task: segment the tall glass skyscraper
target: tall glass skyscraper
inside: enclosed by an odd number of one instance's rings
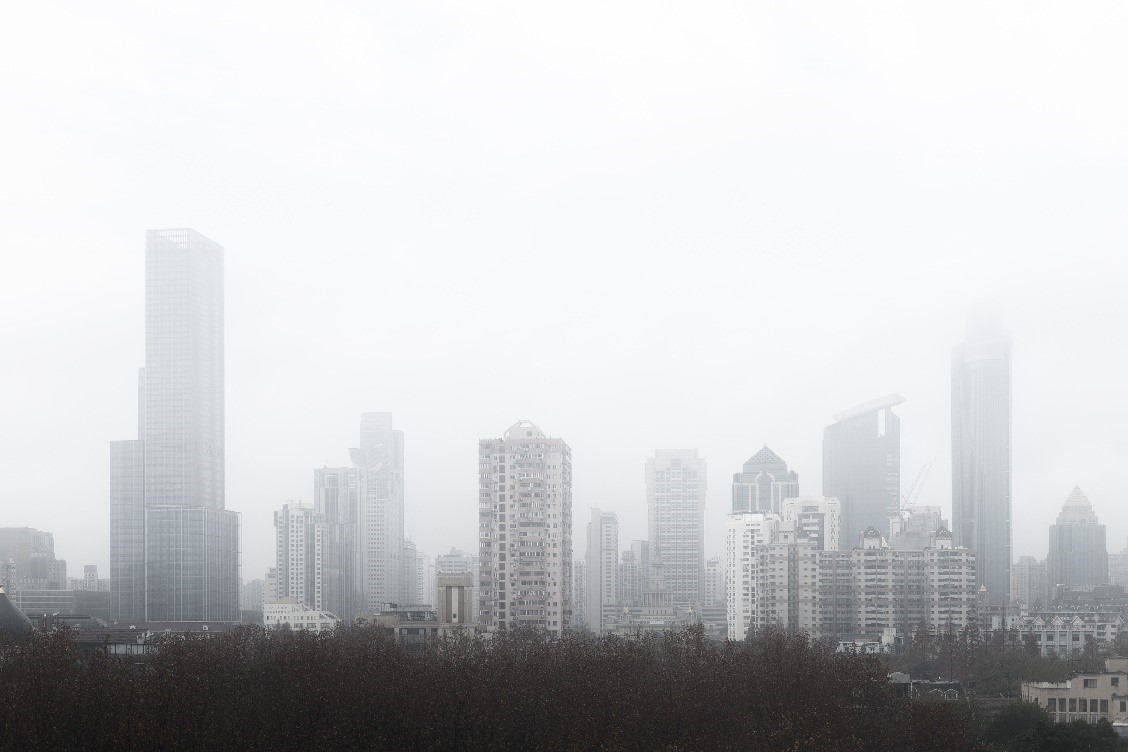
[[[899,511],[900,503],[900,452],[899,419],[890,409],[904,402],[904,398],[898,395],[890,395],[835,415],[836,422],[824,429],[823,452],[823,496],[839,498],[841,506],[841,549],[858,547],[861,534],[871,526],[883,536],[890,536],[890,518]]]
[[[146,234],[145,361],[139,384],[139,439],[111,444],[111,585],[116,618],[156,621],[234,621],[238,619],[238,516],[224,509],[224,376],[223,249],[192,229],[148,230]]]
[[[411,603],[415,592],[403,593],[402,582],[404,527],[404,433],[393,429],[392,414],[383,411],[361,414],[360,447],[350,449],[352,461],[359,474],[359,533],[360,559],[362,563],[361,580],[367,609],[376,614],[388,603]]]
[[[1063,505],[1055,524],[1050,526],[1047,562],[1047,587],[1051,589],[1057,585],[1087,586],[1109,584],[1106,526],[1100,523],[1089,501],[1079,487],[1075,487]]]
[[[991,603],[1004,604],[1010,601],[1011,560],[1011,341],[1003,333],[999,313],[986,307],[973,313],[969,321],[965,341],[954,349],[952,360],[952,457],[953,537],[955,545],[976,551],[978,584],[987,586]]]

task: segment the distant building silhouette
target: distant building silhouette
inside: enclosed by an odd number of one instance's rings
[[[393,429],[391,412],[362,413],[360,428],[360,446],[349,450],[354,466],[359,472],[359,504],[358,539],[360,552],[362,589],[369,613],[377,613],[387,604],[414,601],[414,586],[404,593],[403,552],[404,528],[404,436],[402,431]]]
[[[484,630],[500,630],[524,626],[540,627],[549,637],[558,637],[572,626],[573,569],[572,552],[572,471],[570,447],[561,439],[547,437],[536,425],[524,420],[511,426],[502,438],[479,440],[479,478],[480,584],[479,623]]]
[[[584,613],[588,625],[594,632],[602,632],[619,605],[619,566],[618,519],[616,514],[592,508],[590,521],[587,526],[585,568],[586,579]]]
[[[798,476],[796,472],[789,470],[786,463],[766,445],[745,462],[742,472],[734,474],[732,489],[732,512],[780,512],[783,499],[799,497]]]
[[[158,621],[236,621],[239,617],[239,515],[225,509],[224,390],[224,314],[223,249],[192,229],[148,230],[146,234],[145,367],[139,374],[138,439],[111,443],[111,606],[115,619]]]
[[[987,587],[993,604],[1004,604],[1010,601],[1010,575],[1012,559],[1011,476],[1011,341],[1004,335],[997,311],[984,308],[973,313],[969,321],[965,341],[954,349],[952,359],[952,460],[953,536],[956,544],[977,552],[979,583]]]
[[[898,512],[900,504],[900,446],[899,419],[890,409],[904,402],[904,397],[890,395],[835,415],[835,422],[825,428],[823,443],[823,496],[839,498],[842,514],[841,541],[844,548],[853,547],[866,529],[872,527],[887,535],[890,529],[890,520]]]
[[[704,597],[704,512],[707,484],[706,461],[698,456],[697,449],[684,450],[657,450],[655,457],[647,459],[645,467],[651,571],[651,577],[660,576],[662,589],[670,594],[671,603],[676,606],[701,605]],[[651,581],[651,588],[659,586]]]
[[[1045,560],[1039,560],[1032,556],[1022,556],[1013,564],[1012,571],[1011,600],[1027,607],[1037,607],[1046,608],[1050,603],[1047,575],[1047,564]]]
[[[1049,550],[1047,560],[1049,588],[1059,585],[1102,585],[1108,583],[1108,560],[1106,544],[1106,527],[1100,523],[1090,503],[1079,487],[1075,487],[1066,500],[1056,522],[1049,529]]]

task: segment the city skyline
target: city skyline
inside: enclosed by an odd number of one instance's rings
[[[640,463],[657,447],[694,446],[710,461],[706,519],[725,514],[732,475],[765,442],[790,464],[808,492],[822,488],[818,430],[844,407],[887,392],[901,393],[903,477],[938,458],[919,503],[950,509],[950,354],[976,297],[997,297],[1013,336],[1013,555],[1045,554],[1045,528],[1074,484],[1087,490],[1118,549],[1128,536],[1118,458],[1128,453],[1128,396],[1118,382],[1125,358],[1114,323],[1128,318],[1119,272],[1126,200],[1122,166],[1128,103],[1110,96],[1126,63],[1123,8],[1008,5],[995,14],[969,3],[860,13],[819,0],[814,5],[682,6],[655,17],[639,4],[615,10],[571,5],[566,13],[526,7],[350,6],[313,19],[293,9],[224,8],[222,24],[201,5],[186,10],[23,6],[12,8],[3,56],[13,117],[3,123],[8,152],[0,344],[12,365],[1,372],[0,468],[24,517],[7,522],[54,531],[60,556],[108,569],[106,441],[134,435],[135,387],[125,375],[144,360],[142,228],[191,225],[226,246],[227,498],[252,534],[244,536],[244,577],[269,566],[271,513],[285,499],[309,499],[309,467],[347,465],[360,411],[391,410],[410,440],[404,532],[425,552],[474,547],[474,517],[463,510],[476,472],[466,448],[514,416],[527,416],[574,447],[576,504],[617,510],[623,539],[646,537]],[[553,346],[526,352],[545,380],[535,389],[505,383],[494,370],[499,341],[525,342],[535,331]],[[515,302],[535,307],[535,322],[513,319]],[[66,435],[68,473],[55,470],[61,435]],[[722,551],[722,533],[707,529],[707,553]],[[651,34],[637,34],[639,16],[652,20]]]

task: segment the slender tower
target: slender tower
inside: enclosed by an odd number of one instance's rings
[[[1010,601],[1011,544],[1011,341],[1003,332],[999,312],[982,305],[970,317],[965,341],[954,349],[952,360],[952,455],[953,535],[955,545],[969,548],[977,554],[977,577],[979,585],[986,586],[992,603],[1004,604]]]
[[[146,237],[145,366],[139,378],[138,439],[111,444],[111,584],[116,619],[160,621],[234,621],[238,619],[238,515],[225,510],[223,249],[192,229],[147,230]]]

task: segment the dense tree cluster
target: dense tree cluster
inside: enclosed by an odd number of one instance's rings
[[[627,638],[572,635],[551,644],[535,633],[512,632],[488,641],[467,637],[421,646],[400,645],[371,630],[353,628],[327,635],[245,628],[207,638],[169,638],[150,660],[137,664],[108,656],[83,657],[65,632],[36,635],[29,643],[0,645],[0,748],[121,750],[362,748],[380,750],[817,750],[866,751],[987,749],[965,704],[910,704],[893,697],[882,665],[874,658],[838,654],[803,637],[770,632],[741,643],[709,643],[700,629]]]

